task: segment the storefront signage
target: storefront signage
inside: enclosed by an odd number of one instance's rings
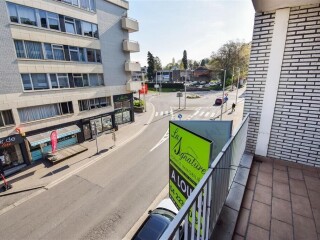
[[[0,141],[0,148],[4,148],[18,143],[22,143],[23,142],[23,138],[20,135],[16,134],[17,135],[12,135],[5,138],[1,138]]]
[[[55,130],[51,132],[50,137],[51,141],[52,153],[55,153],[57,149],[58,135],[56,130]]]
[[[121,95],[114,95],[113,97],[113,101],[116,102],[120,102],[125,101],[132,100],[132,96],[134,95],[130,94],[123,94]]]

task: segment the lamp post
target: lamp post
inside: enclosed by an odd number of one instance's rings
[[[186,110],[186,87],[187,73],[187,68],[186,70],[185,74],[186,72],[185,77],[184,89],[185,91],[185,96],[183,97],[185,97],[184,101],[185,99],[184,103],[184,107]]]
[[[222,120],[223,111],[224,97],[225,86],[226,74],[226,69],[221,69],[221,71],[224,71],[224,75],[223,88],[222,98],[221,111],[220,120]]]
[[[237,84],[236,95],[236,99],[235,104],[237,104],[238,91],[239,85],[240,69],[240,67],[238,67],[238,79]]]

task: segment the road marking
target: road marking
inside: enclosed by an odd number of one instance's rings
[[[195,116],[199,113],[199,110],[198,110],[192,115]]]
[[[215,115],[215,113],[212,113],[210,116],[210,118],[213,118]]]
[[[164,111],[166,112],[163,114],[168,115],[168,111]]]
[[[208,117],[210,113],[211,112],[207,112],[205,115],[205,117]]]
[[[168,129],[165,134],[162,138],[149,152],[151,152],[158,147],[169,138],[169,129]]]
[[[161,111],[160,114],[160,116],[163,116],[163,111]]]
[[[200,118],[203,114],[204,115],[205,112],[202,112],[199,114]]]
[[[156,118],[158,116],[158,112],[156,112],[155,115]]]

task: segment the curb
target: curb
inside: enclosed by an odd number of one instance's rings
[[[120,143],[116,146],[112,148],[108,151],[107,152],[100,155],[82,166],[55,180],[48,184],[43,186],[39,186],[31,187],[17,191],[13,192],[9,192],[5,194],[1,194],[0,197],[6,196],[31,190],[36,190],[34,189],[43,188],[33,193],[4,208],[0,210],[0,216],[5,213],[25,202],[42,193],[48,190],[74,175],[79,172],[95,163],[99,161],[104,157],[117,150],[123,145],[131,141],[140,135],[151,122],[154,116],[155,111],[155,107],[152,103],[148,103],[152,106],[152,112],[146,124],[142,125],[141,130],[136,133],[129,138]]]

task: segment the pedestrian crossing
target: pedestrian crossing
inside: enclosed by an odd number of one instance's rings
[[[181,114],[182,115],[182,119],[180,120],[189,120],[193,119],[195,120],[199,120],[204,119],[202,120],[208,119],[206,120],[211,119],[215,117],[216,113],[211,110],[213,109],[205,108],[196,108],[191,111],[186,113],[181,111],[177,112],[174,112],[172,108],[169,110],[156,111],[154,117],[166,117],[170,116],[171,118],[176,120],[178,119],[178,115]]]

